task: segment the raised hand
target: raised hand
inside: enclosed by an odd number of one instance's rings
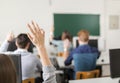
[[[70,41],[67,39],[66,38],[63,42],[64,49],[68,49],[70,46]]]
[[[45,66],[51,65],[51,63],[48,57],[45,46],[44,45],[45,32],[39,27],[37,23],[32,22],[31,24],[28,24],[28,27],[31,33],[32,34],[28,33],[28,36],[34,45],[37,47],[39,55],[40,55],[41,59],[42,65]]]
[[[10,42],[14,39],[14,35],[11,31],[7,36],[6,40],[9,42]]]
[[[32,34],[28,33],[28,36],[32,42],[36,47],[44,47],[45,33],[43,30],[43,29],[40,28],[37,23],[34,23],[33,20],[31,24],[28,24],[28,27],[31,32],[31,33]]]

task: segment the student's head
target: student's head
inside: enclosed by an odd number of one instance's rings
[[[30,40],[27,35],[27,34],[22,33],[18,35],[16,39],[16,45],[18,48],[27,49],[27,51],[30,45]]]
[[[79,44],[84,43],[82,44],[87,44],[89,40],[89,32],[86,30],[80,30],[78,33]]]
[[[10,57],[6,55],[2,54],[0,54],[0,83],[17,83],[16,72],[15,67]]]
[[[62,40],[69,39],[67,40],[72,41],[72,38],[69,32],[68,31],[64,31],[62,34],[62,39],[61,37]]]

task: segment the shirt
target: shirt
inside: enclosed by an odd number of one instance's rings
[[[68,57],[65,61],[64,63],[65,63],[65,65],[70,65],[73,59],[73,56],[75,53],[98,53],[98,55],[99,55],[99,52],[97,48],[89,46],[88,44],[80,45],[79,46],[70,52],[70,54]],[[98,56],[99,57],[99,56]]]
[[[33,78],[34,76],[34,78],[38,76],[36,72],[39,71],[39,76],[40,74],[40,73],[42,70],[42,64],[40,62],[39,58],[35,55],[34,55],[30,52],[29,52],[25,49],[18,48],[18,49],[12,52],[13,51],[6,52],[6,51],[8,47],[9,43],[7,41],[5,42],[4,42],[0,48],[1,50],[0,51],[6,54],[20,54],[21,55],[21,59],[22,73],[22,80],[28,79],[29,78]]]

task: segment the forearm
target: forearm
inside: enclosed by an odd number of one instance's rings
[[[8,48],[9,44],[10,43],[6,41],[4,42],[3,43],[0,47],[0,52],[6,52]]]
[[[42,83],[56,83],[55,69],[53,65],[52,65],[50,60],[47,54],[45,47],[43,45],[42,47],[38,46],[38,48],[37,46],[38,50],[41,60],[43,68],[43,76],[44,82]]]
[[[41,60],[42,66],[48,66],[52,65],[50,60],[47,54],[46,49],[44,46],[40,47],[40,46],[37,47]]]
[[[69,54],[69,52],[68,51],[64,51],[63,56],[64,60],[66,60],[68,58]]]
[[[32,27],[29,23],[28,25],[28,29],[29,28],[31,32],[31,36],[28,32],[28,36],[33,43],[34,43],[38,50],[39,56],[40,54],[41,61],[43,68],[43,75],[44,77],[43,76],[44,82],[45,83],[56,83],[56,82],[55,78],[56,80],[55,75],[55,70],[52,64],[51,63],[51,62],[47,54],[46,49],[44,45],[45,33],[43,29],[40,29],[38,24],[33,22],[32,23]]]
[[[43,66],[43,76],[44,82],[42,83],[56,83],[56,81],[55,68],[52,66]]]

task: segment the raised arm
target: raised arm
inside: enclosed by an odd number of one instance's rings
[[[6,52],[8,48],[9,44],[9,42],[11,42],[14,38],[14,34],[12,32],[8,34],[5,40],[1,45],[0,48],[0,52]]]
[[[45,38],[44,40],[45,36],[45,31],[44,33],[43,29],[40,28],[37,23],[32,22],[32,24],[28,24],[28,27],[31,33],[28,33],[28,36],[33,43],[37,48],[40,56],[41,58],[41,62],[43,66],[43,75],[44,83],[56,83],[55,70],[55,69],[51,63],[51,62],[47,54],[46,49],[44,44],[45,40],[44,42]]]

